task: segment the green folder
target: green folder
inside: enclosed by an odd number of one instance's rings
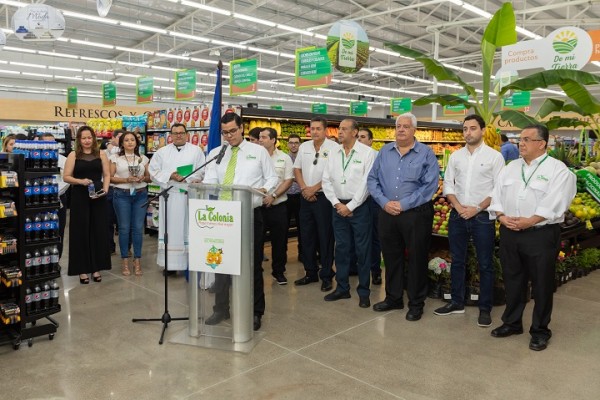
[[[190,174],[193,170],[193,164],[191,164],[187,165],[181,166],[177,168],[177,174],[184,177]]]

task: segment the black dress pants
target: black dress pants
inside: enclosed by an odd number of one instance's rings
[[[287,200],[271,207],[262,207],[265,230],[270,232],[270,238],[272,253],[271,257],[272,261],[272,272],[273,276],[281,275],[286,271],[288,235],[287,204]]]

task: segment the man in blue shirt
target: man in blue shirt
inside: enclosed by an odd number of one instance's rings
[[[517,146],[509,142],[507,137],[505,134],[501,134],[501,139],[502,143],[501,148],[501,153],[504,158],[505,162],[509,163],[508,162],[519,158],[519,151]]]
[[[371,195],[382,209],[379,216],[379,233],[385,267],[385,300],[374,305],[374,311],[385,311],[404,308],[403,297],[405,266],[407,267],[407,289],[409,310],[405,317],[409,321],[416,321],[421,318],[428,289],[428,255],[434,211],[431,200],[438,187],[439,173],[439,165],[434,153],[429,147],[414,139],[418,120],[413,114],[407,113],[399,116],[396,121],[396,141],[385,145],[380,151],[368,176],[368,188]],[[407,252],[408,264],[404,261]]]

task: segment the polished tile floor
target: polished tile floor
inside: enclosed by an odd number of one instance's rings
[[[173,322],[168,329],[166,343],[157,345],[161,327],[159,323],[132,324],[131,317],[161,317],[163,308],[163,279],[155,264],[156,238],[145,236],[144,277],[124,277],[119,274],[118,257],[113,257],[113,271],[104,273],[103,282],[80,286],[77,277],[62,276],[61,313],[55,316],[60,326],[53,342],[46,337],[36,338],[31,348],[24,343],[17,352],[9,346],[0,347],[1,399],[424,399],[600,399],[600,271],[561,287],[556,295],[552,325],[554,336],[547,351],[535,352],[528,350],[528,334],[502,339],[491,338],[489,329],[476,327],[477,309],[468,308],[466,314],[441,317],[433,315],[433,309],[442,305],[441,300],[428,300],[423,319],[418,322],[405,321],[405,310],[380,313],[358,307],[358,298],[353,291],[351,299],[325,304],[318,283],[302,287],[276,285],[270,278],[270,264],[266,262],[265,281],[267,308],[263,321],[264,338],[249,355],[170,343],[169,339],[187,327],[186,322]],[[186,287],[182,276],[170,279],[170,310],[173,317],[186,315]],[[290,282],[303,275],[303,268],[296,260],[295,243],[291,242],[287,276]],[[372,303],[384,298],[383,287],[375,287],[371,297]],[[494,326],[499,324],[502,306],[493,310]],[[526,319],[530,319],[531,303],[526,310]]]

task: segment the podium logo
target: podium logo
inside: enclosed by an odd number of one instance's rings
[[[213,245],[208,251],[206,257],[206,262],[205,264],[214,270],[222,263],[222,259],[223,251],[222,249],[218,249]]]
[[[572,52],[576,48],[578,43],[578,39],[576,34],[570,30],[565,30],[558,33],[554,38],[552,45],[555,51],[560,54],[568,54]]]
[[[351,49],[355,46],[356,42],[354,35],[350,32],[345,32],[342,37],[342,43],[343,47],[347,49]]]
[[[215,226],[228,226],[234,224],[234,217],[230,214],[228,212],[224,213],[220,212],[217,207],[213,207],[205,206],[204,210],[201,208],[196,210],[195,217],[196,224],[201,228],[207,228],[211,229]]]

